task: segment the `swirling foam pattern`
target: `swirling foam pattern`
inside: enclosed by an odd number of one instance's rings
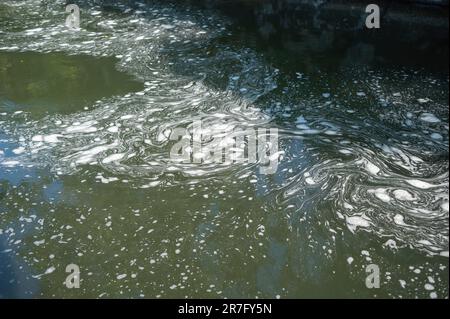
[[[142,91],[100,100],[86,110],[68,115],[51,114],[41,119],[31,119],[27,113],[3,112],[0,127],[8,143],[17,143],[14,157],[0,156],[1,169],[47,169],[57,180],[75,177],[110,184],[122,183],[128,192],[156,188],[163,201],[153,207],[163,209],[167,192],[176,192],[182,198],[202,203],[185,209],[200,218],[205,211],[213,216],[191,230],[182,226],[177,232],[196,243],[204,254],[192,268],[212,276],[215,265],[221,265],[216,279],[228,285],[219,289],[206,278],[187,271],[186,277],[197,278],[200,285],[174,284],[166,288],[146,287],[153,296],[203,296],[202,290],[227,296],[326,296],[334,294],[314,289],[331,283],[341,286],[340,277],[347,280],[336,296],[378,295],[363,289],[364,265],[374,262],[381,265],[384,285],[390,287],[378,294],[382,296],[448,297],[448,221],[449,207],[448,184],[448,79],[419,70],[385,69],[374,70],[345,68],[338,72],[298,73],[279,70],[253,49],[233,44],[232,24],[222,16],[167,5],[117,4],[112,11],[96,6],[83,7],[82,30],[69,32],[62,24],[61,3],[44,4],[40,1],[6,1],[6,6],[17,14],[0,21],[0,50],[11,52],[63,52],[70,55],[85,54],[96,57],[117,57],[119,69],[132,75],[145,84]],[[262,176],[257,170],[261,163],[201,164],[175,163],[169,160],[171,130],[182,127],[191,130],[193,120],[202,120],[203,130],[210,133],[219,127],[224,135],[252,128],[277,128],[279,132],[279,167],[274,175]],[[245,285],[225,268],[243,267],[257,276],[244,276]],[[177,271],[174,262],[161,271],[171,279]],[[128,295],[144,295],[141,289],[126,286]],[[157,264],[160,260],[148,254],[144,263]],[[161,259],[167,258],[166,248],[155,248]],[[119,283],[127,275],[118,274],[108,278]],[[93,288],[99,296],[115,296],[119,293],[105,293]],[[214,139],[202,141],[205,146],[212,145]],[[8,209],[20,209],[10,201]],[[142,238],[137,247],[147,246]],[[32,266],[40,262],[26,259]],[[252,258],[260,263],[253,268]],[[302,290],[300,286],[315,288]]]

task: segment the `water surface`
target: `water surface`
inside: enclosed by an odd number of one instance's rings
[[[250,31],[244,31],[217,12],[166,4],[118,4],[106,7],[82,6],[82,26],[78,32],[64,28],[64,0],[49,4],[37,1],[4,1],[0,6],[0,292],[3,296],[64,297],[144,297],[148,298],[189,297],[241,297],[256,298],[345,297],[448,298],[448,72],[378,63],[351,63],[355,49],[344,55],[311,56],[307,50],[288,58],[282,48],[265,48]],[[170,161],[169,153],[174,143],[168,137],[174,128],[193,128],[193,121],[201,119],[205,132],[220,128],[225,135],[244,129],[277,128],[279,132],[279,165],[275,175],[260,174],[263,163],[189,164]],[[63,285],[66,265],[73,263],[81,267],[81,288],[69,289]],[[365,285],[367,265],[377,264],[381,272],[381,288],[369,290]],[[215,143],[209,138],[203,145]]]

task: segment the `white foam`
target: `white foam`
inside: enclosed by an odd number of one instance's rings
[[[124,153],[116,153],[118,154],[113,154],[109,156],[108,156],[102,160],[102,163],[106,164],[109,163],[121,160],[125,155]]]
[[[44,274],[49,274],[53,273],[56,269],[56,268],[52,266],[53,267],[50,267],[46,270]]]
[[[30,35],[34,33],[37,33],[43,30],[43,28],[37,28],[33,29],[29,29],[25,31],[27,34],[28,35]]]
[[[43,136],[41,135],[36,135],[32,137],[32,141],[35,142],[42,142],[43,140]]]
[[[424,113],[420,116],[420,120],[425,121],[423,122],[434,123],[439,123],[440,121],[441,120],[434,115],[435,114],[429,113]]]
[[[392,249],[396,249],[398,248],[397,245],[396,241],[392,239],[388,239],[383,245],[384,247],[388,247]]]
[[[160,183],[160,181],[153,181],[155,182],[151,182],[145,185],[141,185],[143,186],[139,187],[144,189],[158,186]]]
[[[380,168],[374,164],[369,161],[367,161],[365,165],[365,169],[371,174],[373,175],[377,175],[380,171]]]
[[[112,133],[117,133],[119,131],[119,127],[117,126],[114,126],[110,127],[106,130]]]
[[[425,289],[429,291],[431,291],[435,289],[434,286],[429,283],[426,283],[424,286]]]
[[[413,201],[414,199],[414,198],[409,192],[405,190],[398,189],[393,192],[393,193],[396,199],[406,201]]]
[[[296,119],[296,123],[302,124],[306,124],[307,122],[303,115],[301,115]]]
[[[428,189],[434,187],[436,187],[436,185],[431,184],[427,182],[422,181],[415,179],[411,180],[407,180],[406,182],[411,185],[417,188],[424,189]]]
[[[94,126],[92,126],[98,123],[95,121],[88,121],[84,123],[74,123],[73,125],[66,128],[66,132],[71,133],[90,133],[98,131],[96,130],[98,129]]]
[[[13,153],[18,155],[23,153],[25,152],[25,148],[23,147],[19,147],[17,148],[12,151]]]
[[[346,222],[349,229],[353,232],[359,227],[366,228],[370,226],[370,222],[366,219],[360,216],[349,216],[351,217],[346,217]]]
[[[49,135],[43,136],[43,141],[47,143],[55,143],[59,142],[58,137],[61,135],[55,134],[51,134]]]
[[[125,120],[130,119],[135,117],[135,115],[129,114],[128,115],[124,115],[120,117],[120,119]]]
[[[112,146],[109,145],[104,145],[100,146],[97,146],[87,150],[81,152],[77,160],[76,159],[76,163],[83,164],[89,163],[93,158],[96,155],[107,150]]]
[[[341,153],[347,155],[349,155],[353,153],[351,150],[347,149],[342,149],[338,151]]]
[[[105,184],[107,184],[111,182],[117,181],[119,179],[116,177],[112,177],[106,178],[100,175],[95,178],[100,179],[101,182]]]
[[[406,224],[404,222],[404,216],[400,214],[396,214],[394,217],[394,222],[398,225],[405,226]]]
[[[432,139],[437,140],[443,140],[443,136],[441,134],[437,133],[433,133],[430,135]]]
[[[373,190],[369,190],[368,192],[375,195],[377,198],[384,202],[390,202],[391,199],[389,195],[387,194],[386,189],[380,188]]]
[[[300,124],[296,125],[297,128],[303,130],[309,130],[310,128],[308,125],[304,124]]]
[[[39,246],[45,243],[45,239],[41,239],[43,240],[39,240],[32,242],[35,244],[33,245]]]
[[[20,163],[19,161],[11,160],[7,160],[9,161],[4,161],[0,163],[4,166],[11,167],[21,164]]]

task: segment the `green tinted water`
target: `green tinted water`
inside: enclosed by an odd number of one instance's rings
[[[68,114],[87,109],[97,100],[107,96],[124,94],[129,92],[138,91],[143,88],[143,84],[133,81],[132,77],[114,70],[115,60],[111,58],[96,59],[86,56],[69,56],[58,53],[39,54],[39,53],[28,52],[23,54],[9,53],[0,53],[0,73],[1,83],[0,90],[5,108],[9,107],[9,111],[24,111],[34,118],[39,118],[49,114]]]
[[[287,56],[284,48],[265,48],[250,31],[242,31],[219,13],[169,5],[99,7],[83,6],[81,31],[66,30],[63,3],[5,1],[0,6],[0,296],[5,297],[144,297],[148,298],[193,297],[299,298],[304,297],[401,297],[448,298],[448,73],[382,64],[354,64],[355,49],[344,55],[313,56],[308,50],[311,42],[300,45],[299,56]],[[194,119],[214,138],[248,128],[278,128],[278,166],[275,174],[261,174],[264,163],[183,163],[172,161],[170,133],[177,128],[192,128]],[[64,284],[68,264],[80,266],[80,289],[68,289]],[[376,264],[380,270],[380,288],[370,289],[365,286],[366,266]],[[204,139],[203,145],[213,145],[215,139]]]

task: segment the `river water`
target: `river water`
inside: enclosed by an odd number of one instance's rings
[[[448,298],[449,169],[448,150],[448,72],[420,67],[354,63],[354,56],[329,55],[313,57],[305,53],[287,57],[281,49],[265,48],[250,31],[243,31],[219,12],[182,5],[117,2],[109,6],[81,5],[81,30],[70,30],[65,27],[64,1],[5,1],[0,3],[0,297],[130,297],[163,298],[179,297],[280,298],[328,297]],[[265,162],[182,162],[171,160],[170,153],[175,142],[169,137],[178,127],[192,132],[197,120],[209,137],[202,140],[204,147],[215,143],[213,139],[244,130],[277,129],[276,171],[264,174]],[[80,266],[80,289],[69,289],[64,285],[68,264]],[[379,268],[380,288],[366,287],[367,266]]]

